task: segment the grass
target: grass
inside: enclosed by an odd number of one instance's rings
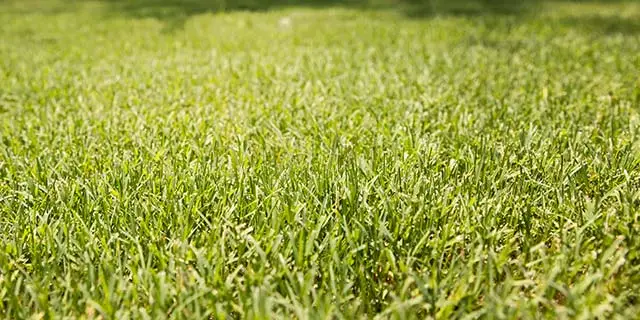
[[[256,12],[239,10],[184,12],[180,6],[159,7],[163,15],[145,15],[114,1],[0,1],[0,319],[104,318],[109,319],[295,318],[299,319],[364,318],[424,319],[639,318],[640,299],[640,4],[635,2],[548,2],[528,12],[509,12],[442,10],[429,15],[410,14],[413,6],[284,5]]]

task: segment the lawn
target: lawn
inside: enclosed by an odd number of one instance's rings
[[[637,319],[640,312],[640,2],[611,1],[527,2],[517,6],[490,1],[424,2],[395,0],[334,2],[162,0],[103,1],[0,0],[0,319],[102,318],[107,319],[220,319],[485,318],[489,319],[578,318]]]

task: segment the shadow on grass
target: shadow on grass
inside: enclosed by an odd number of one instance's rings
[[[527,13],[535,10],[540,0],[101,0],[108,4],[113,13],[129,15],[135,17],[154,18],[178,27],[191,16],[206,13],[237,11],[265,11],[287,7],[348,7],[368,10],[375,9],[387,9],[391,8],[399,10],[411,18],[426,18],[438,15],[468,15],[507,14],[511,15]]]
[[[541,7],[541,0],[519,0],[465,0],[404,0],[400,7],[406,16],[412,18],[429,18],[435,16],[475,16],[498,15],[524,15],[538,13]]]
[[[330,7],[343,6],[367,8],[369,3],[363,0],[349,0],[345,1],[337,0],[100,0],[107,4],[111,14],[132,16],[138,18],[153,18],[164,22],[167,30],[180,29],[191,16],[209,13],[241,11],[266,11],[288,7]]]
[[[629,17],[594,15],[587,15],[585,16],[578,16],[562,18],[560,22],[565,25],[570,26],[580,31],[603,35],[621,34],[626,35],[640,35],[640,17],[636,16]]]
[[[77,0],[68,2],[62,6],[70,9],[82,1],[92,1],[104,4],[108,15],[158,19],[164,23],[166,31],[181,29],[186,21],[192,16],[209,13],[239,11],[266,11],[292,7],[322,8],[333,7],[342,7],[366,10],[390,9],[400,12],[409,19],[427,19],[444,16],[489,17],[509,16],[524,20],[539,13],[548,4],[554,5],[557,0]],[[635,3],[631,0],[559,0],[574,5],[578,9],[581,4],[613,4],[620,14],[604,15],[599,13],[583,15],[568,15],[559,17],[559,23],[577,30],[597,34],[617,34],[633,35],[640,34],[640,18],[638,14],[624,16],[623,7],[616,4]]]

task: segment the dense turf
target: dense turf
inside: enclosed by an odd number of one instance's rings
[[[8,0],[0,3],[0,317],[10,319],[34,317],[177,318],[352,318],[356,317],[437,318],[638,317],[640,301],[640,4],[631,2],[547,3],[512,12],[423,9],[408,4],[384,6],[279,6],[260,12],[187,10],[179,6],[132,7],[118,1],[61,3]]]

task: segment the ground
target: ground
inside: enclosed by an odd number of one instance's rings
[[[640,2],[534,2],[515,7],[489,6],[492,1],[462,2],[450,7],[443,2],[319,3],[257,5],[247,0],[242,6],[216,5],[199,0],[73,1],[0,0],[0,317],[8,319],[37,318],[289,318],[306,319],[349,318],[443,319],[456,318],[638,318],[640,303]]]

